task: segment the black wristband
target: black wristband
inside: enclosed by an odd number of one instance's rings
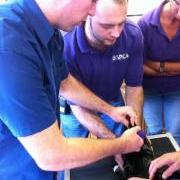
[[[165,71],[165,62],[160,62],[159,72],[162,73]]]

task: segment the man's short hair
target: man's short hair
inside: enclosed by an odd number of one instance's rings
[[[128,0],[113,0],[114,2],[120,4],[125,4],[123,3],[128,2]]]

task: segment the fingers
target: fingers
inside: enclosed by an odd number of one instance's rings
[[[127,127],[129,127],[129,122],[124,116],[122,119],[122,123]]]
[[[139,145],[139,148],[137,148],[136,152],[139,152],[140,151],[143,144],[144,144],[144,140],[138,135],[138,132],[142,129],[138,126],[136,126],[132,128],[131,128],[133,132],[134,130],[135,135],[137,135],[137,145]]]
[[[115,159],[121,169],[123,169],[123,166],[124,162],[123,158],[121,154],[117,154],[116,156],[115,154]]]
[[[131,115],[130,118],[130,122],[132,126],[135,126],[137,123],[137,115],[135,113]]]
[[[136,152],[140,151],[141,148],[144,142],[142,138],[136,133],[142,129],[138,126],[135,127],[131,128],[127,130],[122,134],[121,138],[123,138],[124,146],[124,152],[125,154],[131,152]]]
[[[132,126],[136,126],[135,125],[137,121],[137,116],[135,112],[132,107],[128,106],[126,106],[126,112],[125,117],[128,122],[128,126],[130,122],[131,127]]]
[[[153,167],[152,166],[150,171],[149,169],[149,177],[150,179],[154,179],[155,175],[156,172],[158,168],[154,166]]]
[[[164,158],[164,156],[160,156],[162,157],[158,158],[151,162],[149,169],[149,175],[150,179],[153,179],[155,175],[155,174],[159,168],[163,167],[164,166],[169,164],[169,163],[168,159]]]
[[[136,126],[132,128],[131,127],[132,132],[136,133],[138,135],[137,133],[141,130],[140,126]]]
[[[116,122],[120,122],[124,124],[126,126],[128,126],[130,122],[134,127],[136,120],[137,122],[137,118],[136,114],[132,108],[133,107],[128,106],[124,106],[122,107],[114,107],[113,111],[111,111],[110,117],[116,121]],[[128,119],[127,120],[127,115],[130,118]]]
[[[122,119],[122,123],[127,127],[132,127],[136,125],[137,120],[137,116],[133,109],[131,108],[133,107],[126,106],[125,105]]]
[[[169,167],[164,171],[162,176],[163,176],[164,179],[166,179],[170,176],[176,171],[180,169],[180,156],[179,152],[174,152],[172,153],[167,153],[163,155],[151,162],[151,164],[149,170],[149,175],[150,179],[153,179],[157,170],[162,167],[165,166]]]
[[[157,159],[153,161],[152,161],[149,168],[149,178],[152,179],[153,179],[157,170],[157,169],[161,167],[158,163],[157,165],[158,161],[158,159]]]
[[[169,168],[164,171],[163,176],[162,174],[163,179],[166,179],[172,175],[175,171],[179,170],[179,168],[177,164],[178,163],[175,163],[170,166],[169,167]]]

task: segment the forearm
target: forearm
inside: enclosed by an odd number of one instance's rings
[[[136,115],[132,108],[128,107],[114,107],[102,100],[94,94],[83,85],[70,75],[61,83],[61,85],[60,94],[66,98],[67,99],[73,102],[77,105],[96,112],[100,112],[105,114],[112,118],[114,121],[123,123],[123,124],[127,125],[128,123],[127,118],[126,120],[127,114],[130,118],[131,122],[134,122],[136,119]]]
[[[180,62],[165,62],[164,65],[164,71],[171,74],[171,73],[174,74],[180,74]]]
[[[155,62],[150,60],[146,60],[146,61],[143,67],[144,69],[144,75],[151,76],[163,76],[167,74],[168,73],[164,73],[160,72],[159,68],[160,70],[160,62]]]
[[[84,107],[91,110],[104,113],[110,115],[113,109],[113,107],[104,101],[99,98],[93,93],[89,90],[81,83],[74,78],[73,76],[69,75],[68,78],[61,82],[60,94],[69,100],[80,106]]]
[[[163,62],[164,64],[164,72],[169,73],[173,72],[173,73],[177,72],[175,73],[180,73],[180,62],[169,62],[165,61]],[[154,70],[154,71],[159,72],[160,68],[160,61],[158,62],[148,61],[147,65]]]
[[[64,152],[64,156],[59,159],[62,163],[58,164],[61,166],[63,165],[62,169],[68,169],[82,166],[87,165],[96,161],[104,158],[110,156],[114,156],[112,155],[118,154],[123,152],[123,143],[120,142],[115,139],[92,139],[88,138],[86,139],[75,138],[71,139],[66,139],[67,141],[64,150],[60,152],[62,155]],[[68,150],[72,149],[71,150],[71,151]],[[63,157],[63,162],[62,160]]]
[[[142,124],[143,118],[143,109],[144,97],[143,88],[141,86],[137,87],[134,87],[126,86],[125,97],[125,101],[127,105],[133,107],[133,108],[135,111],[137,115],[137,120],[138,120],[137,124],[140,125]]]
[[[143,69],[144,67],[144,75],[151,76],[159,76],[159,72],[156,71],[150,67],[145,64],[144,63]]]
[[[160,72],[160,61],[155,61],[147,60],[144,65],[144,74],[150,76],[171,76],[180,74],[180,62],[163,62],[163,72]]]
[[[138,126],[134,128],[126,131],[120,138],[110,139],[111,140],[105,139],[67,139],[63,150],[61,147],[61,154],[66,153],[62,158],[63,158],[63,164],[65,165],[63,168],[67,169],[75,167],[83,166],[101,159],[105,158],[105,157],[114,155],[119,154],[124,154],[132,152],[139,151],[140,150],[142,145],[143,145],[143,141],[139,136],[137,133],[140,130]]]
[[[44,170],[52,171],[56,171],[78,167],[83,166],[101,159],[105,157],[113,155],[119,153],[124,152],[124,148],[123,141],[119,141],[116,139],[107,140],[103,139],[103,140],[98,139],[70,138],[64,138],[61,134],[58,128],[57,122],[51,126],[47,129],[39,133],[26,137],[18,138],[32,157],[36,162],[39,167]]]
[[[100,138],[114,138],[115,136],[106,126],[95,112],[91,111],[81,107],[72,105],[71,108],[75,117],[79,120],[81,124],[85,127],[94,135]]]

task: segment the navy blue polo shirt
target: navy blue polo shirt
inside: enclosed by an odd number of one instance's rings
[[[160,14],[164,4],[168,2],[165,0],[160,5],[160,6],[154,9],[146,14],[140,19],[138,23],[141,29],[144,36],[145,61],[149,59],[153,61],[172,62],[180,62],[180,29],[177,30],[176,34],[172,40],[169,40],[166,34],[161,25],[160,20]],[[161,77],[157,76],[149,76],[145,75],[144,77],[143,86],[145,90],[156,90],[160,92],[168,92],[179,91],[180,89],[180,75],[170,76],[165,76]]]
[[[65,35],[64,40],[64,53],[67,61],[68,67],[70,72],[86,86],[90,89],[97,95],[103,99],[108,102],[117,101],[120,95],[120,87],[124,79],[128,86],[140,86],[142,82],[143,72],[143,41],[142,34],[139,28],[134,24],[128,20],[125,24],[124,29],[114,45],[106,49],[106,51],[102,52],[90,46],[85,36],[84,29],[83,25],[78,26],[71,32]]]
[[[52,28],[34,0],[9,0],[4,5],[0,5],[0,179],[3,180],[15,179],[20,180],[24,179],[33,180],[52,180],[54,176],[53,172],[44,171],[39,168],[31,157],[17,139],[17,137],[23,137],[37,133],[51,126],[59,116],[58,111],[59,108],[58,97],[60,81],[66,78],[68,73],[63,56],[63,42],[61,37],[60,39],[57,29],[56,31]]]

